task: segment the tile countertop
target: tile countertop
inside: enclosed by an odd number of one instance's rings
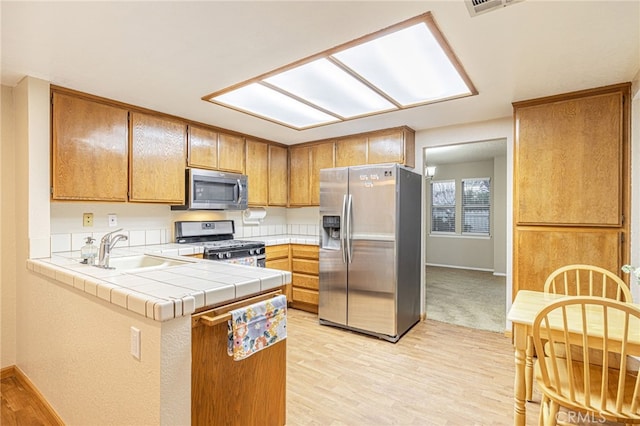
[[[127,272],[103,269],[79,263],[80,259],[79,251],[55,253],[49,258],[27,260],[27,268],[35,273],[43,275],[130,311],[157,321],[166,321],[177,317],[190,315],[200,308],[231,301],[248,295],[278,287],[291,282],[291,272],[223,263],[182,256],[202,253],[202,247],[170,243],[160,245],[120,248],[116,247],[112,252],[111,258],[143,254],[156,255],[186,262],[181,265],[165,267],[161,269],[131,270]]]
[[[250,237],[238,238],[241,240],[249,240],[260,241],[264,242],[266,246],[270,246],[284,244],[296,244],[315,245],[319,245],[319,236],[301,235],[273,235],[269,236]]]

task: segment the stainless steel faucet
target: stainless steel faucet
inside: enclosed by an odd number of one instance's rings
[[[99,254],[98,264],[96,266],[107,269],[112,269],[109,265],[110,254],[112,249],[118,241],[122,240],[126,241],[128,238],[126,235],[122,234],[113,235],[116,233],[122,231],[122,228],[116,230],[106,234],[102,237],[100,245]]]

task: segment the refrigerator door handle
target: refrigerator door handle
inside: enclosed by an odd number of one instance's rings
[[[347,264],[347,257],[345,240],[347,235],[347,231],[346,227],[347,221],[347,196],[346,193],[343,197],[343,202],[341,214],[342,218],[342,224],[340,232],[341,233],[340,238],[341,248],[343,263]]]
[[[352,208],[353,204],[352,200],[352,196],[353,195],[349,194],[347,203],[346,220],[347,226],[345,240],[346,238],[347,250],[346,249],[347,255],[348,263],[352,263],[353,250],[352,245]]]

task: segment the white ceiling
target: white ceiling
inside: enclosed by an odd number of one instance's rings
[[[302,1],[164,2],[149,1],[127,2],[37,2],[1,1],[1,82],[12,87],[27,74],[55,84],[263,138],[289,144],[402,125],[418,130],[511,116],[511,102],[633,80],[640,69],[640,0],[609,1],[527,0],[471,18],[463,0],[433,1]],[[420,14],[430,11],[478,90],[480,95],[301,131],[294,130],[202,101],[200,97]]]

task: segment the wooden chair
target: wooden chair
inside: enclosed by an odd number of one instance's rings
[[[577,296],[558,299],[540,311],[534,320],[532,330],[534,347],[540,355],[535,366],[536,381],[542,393],[539,425],[564,424],[563,420],[587,419],[595,423],[610,421],[632,424],[640,424],[640,376],[637,368],[631,369],[627,363],[630,356],[640,356],[640,310],[633,305],[606,298],[590,296]],[[575,359],[571,350],[561,357],[555,350],[557,343],[566,347],[574,345],[581,349],[582,360]],[[599,359],[595,359],[591,348],[596,348],[601,355]],[[544,352],[545,341],[550,342],[548,354]],[[611,353],[617,354],[617,362],[611,361]],[[559,407],[565,407],[567,411],[559,412]]]
[[[632,302],[631,292],[624,281],[618,276],[612,272],[603,268],[592,265],[580,264],[572,264],[557,269],[548,276],[544,285],[544,292],[577,296],[584,295],[605,297],[625,302]],[[532,402],[533,376],[533,349],[527,350],[525,379],[526,383],[526,399]],[[564,347],[560,345],[555,348],[558,353],[562,353]]]
[[[597,296],[609,298],[625,302],[632,302],[632,298],[631,293],[625,282],[618,276],[612,272],[603,268],[591,265],[577,264],[564,266],[551,273],[545,281],[544,288],[544,293],[550,293],[581,296],[579,295]]]

